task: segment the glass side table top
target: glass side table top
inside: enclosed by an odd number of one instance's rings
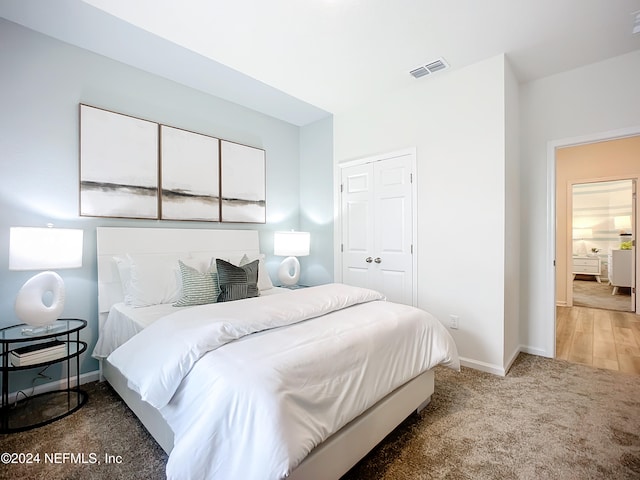
[[[16,325],[0,329],[0,342],[14,342],[29,341],[64,335],[75,332],[85,327],[87,324],[86,320],[76,319],[58,319],[51,325],[44,327],[35,327],[25,324]]]

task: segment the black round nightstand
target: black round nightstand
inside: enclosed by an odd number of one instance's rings
[[[79,332],[87,326],[86,320],[76,319],[60,319],[45,329],[34,329],[25,324],[16,325],[0,329],[2,389],[0,416],[0,433],[18,432],[42,426],[62,418],[78,410],[88,399],[87,393],[79,388],[80,382],[80,369],[79,362],[80,356],[87,348],[87,343],[79,340]],[[9,376],[10,372],[44,367],[66,361],[66,388],[42,393],[22,399],[17,398],[17,402],[9,403]],[[71,363],[75,363],[75,387],[71,386]]]

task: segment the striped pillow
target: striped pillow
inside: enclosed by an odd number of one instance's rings
[[[179,261],[179,265],[182,281],[182,296],[172,305],[177,307],[192,306],[212,303],[216,302],[220,293],[220,289],[218,283],[218,277],[216,273],[208,271],[203,273]]]
[[[224,302],[259,296],[259,291],[257,286],[258,276],[258,269],[259,259],[242,266],[236,266],[230,263],[220,259],[216,259],[216,263],[220,288],[220,293],[218,297],[218,302]]]

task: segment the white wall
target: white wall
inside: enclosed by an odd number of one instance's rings
[[[504,335],[504,363],[507,369],[520,352],[520,280],[521,276],[520,261],[520,230],[521,226],[520,207],[520,156],[519,141],[520,135],[519,112],[519,85],[514,73],[507,61],[505,66],[505,118],[506,162],[505,231],[505,312]]]
[[[416,80],[412,87],[376,99],[352,111],[334,114],[334,158],[336,163],[415,146],[417,150],[418,232],[418,306],[431,312],[447,325],[449,314],[460,315],[460,330],[451,330],[463,360],[480,368],[500,372],[504,366],[503,352],[505,257],[505,58],[499,56],[463,69],[443,72],[433,76]]]
[[[521,123],[521,193],[523,223],[521,233],[521,279],[521,340],[527,351],[547,356],[554,356],[554,318],[553,251],[548,251],[549,233],[553,225],[553,192],[555,185],[550,182],[554,168],[547,166],[547,149],[549,145],[569,139],[599,136],[608,132],[614,135],[622,131],[640,130],[640,50],[628,54],[526,84],[520,87]]]

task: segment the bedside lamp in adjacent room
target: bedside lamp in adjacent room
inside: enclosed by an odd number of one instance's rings
[[[310,245],[310,232],[300,232],[290,231],[288,232],[276,232],[274,236],[274,255],[287,257],[281,264],[278,269],[278,278],[283,285],[290,286],[296,285],[300,276],[300,264],[296,257],[309,255]]]
[[[618,230],[621,235],[630,234],[631,226],[632,228],[631,221],[631,215],[624,215],[622,216],[614,216],[614,226],[616,230]]]
[[[10,227],[9,270],[48,270],[37,274],[28,280],[19,291],[15,303],[16,316],[22,321],[40,331],[44,331],[59,318],[64,308],[65,292],[64,283],[61,277],[50,269],[59,269],[78,268],[82,266],[83,230],[78,229],[45,228],[31,227]]]
[[[580,241],[578,245],[577,252],[575,252],[579,255],[587,255],[587,249],[585,239],[590,239],[594,236],[591,228],[579,228],[575,227],[577,228],[573,228],[573,240]]]
[[[633,236],[631,232],[632,228],[631,215],[625,215],[623,216],[618,216],[614,217],[614,224],[615,228],[619,231],[620,239],[620,249],[632,249],[632,244]]]

